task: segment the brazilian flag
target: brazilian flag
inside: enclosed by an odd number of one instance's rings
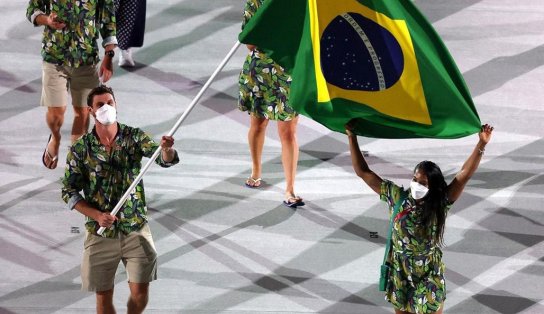
[[[282,66],[293,78],[288,102],[298,112],[315,120],[334,131],[344,132],[344,124],[355,118],[355,134],[379,138],[458,138],[478,132],[481,124],[469,91],[454,61],[436,31],[410,0],[266,0],[247,24],[238,37],[241,42],[255,45]]]

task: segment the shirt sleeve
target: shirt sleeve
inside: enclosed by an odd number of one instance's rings
[[[65,172],[62,181],[62,199],[67,203],[70,210],[74,209],[75,204],[84,198],[79,194],[83,189],[85,181],[85,178],[83,174],[84,164],[80,156],[86,156],[81,150],[78,152],[79,146],[76,142],[74,145],[70,147],[67,157]]]
[[[153,156],[154,152],[159,148],[159,144],[158,144],[146,133],[139,129],[138,128],[139,145],[142,152],[142,155],[149,158]],[[174,158],[171,162],[165,162],[162,158],[162,154],[161,152],[154,162],[164,168],[172,166],[179,163],[179,156],[176,150]]]
[[[401,196],[401,191],[403,191],[402,187],[399,186],[388,180],[383,180],[383,181],[380,188],[380,199],[385,202],[387,203],[390,208],[394,207],[394,206]]]
[[[169,167],[179,163],[179,156],[177,150],[174,149],[174,155],[175,153],[173,160],[169,162],[164,161],[162,158],[162,152],[159,156],[160,160],[156,160],[156,163],[160,165],[162,167]]]
[[[30,0],[27,8],[26,15],[27,19],[36,26],[38,26],[35,21],[35,19],[38,15],[45,14],[47,10],[45,2],[42,0]]]
[[[247,0],[244,9],[242,24],[241,28],[243,29],[247,23],[255,13],[258,7],[258,0]]]
[[[116,30],[116,24],[115,9],[113,0],[104,0],[103,5],[101,9],[100,22],[100,33],[103,40],[101,45],[104,47],[110,44],[114,44],[117,45]]]

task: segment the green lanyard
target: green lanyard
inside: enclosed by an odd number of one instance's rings
[[[394,206],[394,208],[390,218],[390,222],[389,226],[388,235],[384,256],[383,263],[381,264],[386,264],[386,261],[389,254],[391,244],[392,232],[395,219],[398,213],[402,203],[406,199],[407,195],[406,191],[402,191],[399,199]]]

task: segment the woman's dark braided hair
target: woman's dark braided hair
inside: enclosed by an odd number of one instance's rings
[[[433,228],[437,228],[432,241],[435,245],[443,246],[443,238],[445,222],[447,213],[445,208],[447,205],[447,185],[440,169],[434,162],[428,161],[422,161],[414,168],[414,174],[418,169],[427,176],[429,190],[426,196],[422,200],[424,201],[422,205],[423,210],[422,219],[422,225],[427,236],[431,236],[433,233]]]

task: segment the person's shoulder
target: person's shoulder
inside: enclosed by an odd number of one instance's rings
[[[384,178],[381,184],[381,188],[382,194],[399,195],[407,194],[407,190],[405,190],[403,186],[399,185],[398,185],[392,181]]]
[[[392,181],[387,179],[383,179],[381,185],[383,188],[396,189],[403,190],[403,187],[398,185]]]
[[[128,136],[136,140],[144,136],[147,136],[146,132],[145,132],[140,128],[127,125],[120,123],[118,123],[119,127],[119,133],[123,135],[124,136]]]
[[[72,143],[69,147],[70,150],[78,155],[80,154],[78,153],[84,152],[88,149],[87,148],[92,141],[94,137],[95,136],[91,133],[93,132],[88,132],[80,137]]]
[[[72,146],[76,147],[79,146],[86,146],[86,142],[87,143],[91,141],[95,138],[96,138],[92,131],[86,133],[73,142]]]
[[[137,127],[135,127],[118,122],[119,133],[131,133],[139,131],[141,131],[142,130]]]

